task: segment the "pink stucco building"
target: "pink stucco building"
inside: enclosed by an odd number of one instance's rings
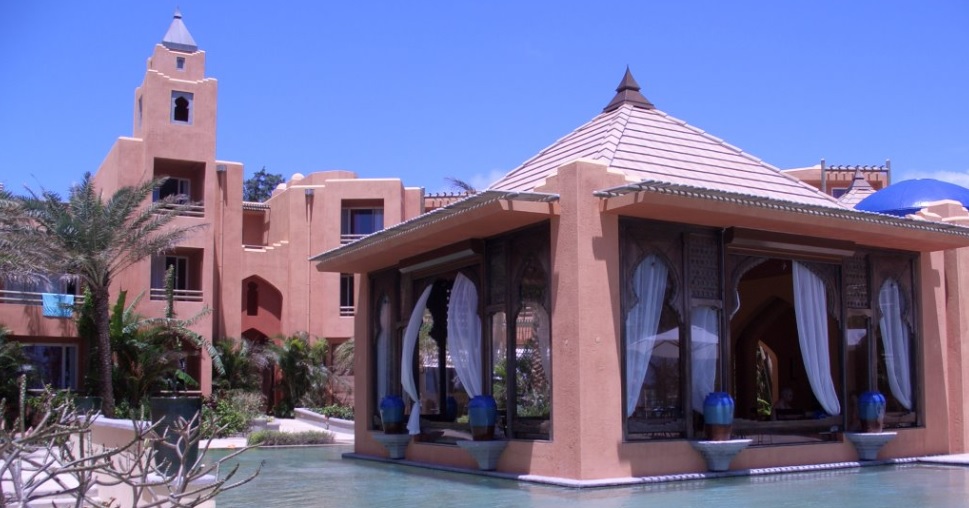
[[[897,216],[859,211],[829,195],[836,190],[867,195],[887,184],[887,168],[808,168],[786,173],[660,110],[648,100],[628,71],[604,111],[541,151],[481,193],[313,258],[321,271],[361,273],[360,306],[357,313],[356,455],[386,458],[393,442],[405,460],[474,469],[483,463],[467,450],[468,424],[456,419],[471,396],[491,393],[498,405],[498,432],[505,446],[494,466],[501,472],[588,486],[649,476],[697,472],[708,468],[691,443],[706,439],[702,416],[705,395],[717,391],[730,393],[736,402],[734,434],[752,441],[731,465],[740,469],[853,461],[859,456],[846,436],[860,429],[858,395],[876,389],[887,397],[886,427],[898,434],[880,452],[884,458],[966,451],[969,434],[967,322],[965,308],[969,248],[966,202],[922,203],[916,215]],[[378,403],[388,393],[408,400],[409,436],[392,440],[381,436]]]
[[[351,171],[329,171],[293,176],[264,203],[242,201],[243,164],[216,157],[218,81],[205,73],[206,58],[177,13],[169,29],[148,58],[143,82],[136,88],[132,100],[132,134],[118,138],[95,175],[95,183],[108,195],[119,187],[168,176],[157,197],[178,194],[195,204],[176,222],[207,225],[174,250],[139,263],[118,276],[112,289],[112,298],[125,289],[131,298],[143,294],[138,312],[146,316],[161,316],[164,308],[164,274],[168,265],[175,266],[175,310],[180,317],[191,317],[207,306],[212,311],[195,326],[206,338],[231,337],[258,340],[302,332],[329,340],[333,346],[353,337],[356,287],[353,274],[320,273],[306,260],[314,254],[420,214],[423,209],[423,189],[405,187],[398,178],[360,179]],[[77,293],[74,287],[22,287],[8,283],[0,292],[0,322],[9,327],[14,338],[25,343],[44,373],[45,380],[63,388],[77,388],[86,356],[69,316],[44,315],[43,294]],[[211,392],[211,363],[197,356],[190,364],[190,372],[199,378],[203,393]]]
[[[810,167],[784,172],[656,108],[628,71],[605,109],[481,192],[467,197],[429,197],[395,179],[359,179],[348,170],[294,175],[264,203],[242,202],[243,165],[216,158],[217,80],[205,76],[205,58],[178,15],[148,60],[144,81],[134,92],[132,136],[118,138],[95,177],[103,190],[168,176],[158,195],[180,194],[196,205],[178,221],[208,226],[172,251],[140,263],[118,277],[114,290],[144,295],[139,312],[161,314],[161,273],[175,266],[177,313],[187,317],[208,306],[212,311],[197,327],[207,337],[245,337],[256,340],[303,332],[335,342],[355,337],[356,455],[385,458],[377,403],[386,395],[403,395],[413,416],[402,454],[410,461],[473,469],[479,466],[461,445],[469,440],[468,425],[460,420],[472,395],[491,394],[499,405],[498,434],[505,446],[496,464],[498,471],[586,484],[707,469],[690,443],[706,438],[700,413],[705,395],[716,390],[731,393],[736,403],[735,433],[753,441],[731,467],[752,468],[851,461],[858,456],[845,435],[859,428],[858,395],[875,388],[888,398],[887,427],[898,434],[881,452],[884,458],[963,452],[969,447],[969,353],[965,295],[969,295],[969,216],[962,202],[923,203],[917,212],[896,216],[860,211],[853,206],[889,184],[887,168]],[[0,319],[43,363],[47,378],[62,387],[76,387],[84,355],[71,320],[42,304],[52,295],[76,293],[73,287],[24,288],[8,284],[0,292]],[[200,356],[193,367],[207,393],[211,388],[210,363]]]

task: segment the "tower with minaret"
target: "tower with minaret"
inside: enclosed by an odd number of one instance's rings
[[[156,190],[153,200],[173,195],[193,205],[176,220],[181,225],[207,225],[171,251],[147,259],[127,269],[116,277],[112,294],[125,289],[132,297],[143,294],[138,313],[148,316],[162,315],[164,304],[164,275],[168,267],[175,267],[175,309],[179,316],[188,318],[207,308],[211,311],[193,327],[206,338],[226,335],[223,298],[241,299],[237,285],[221,288],[221,280],[240,277],[237,258],[241,239],[242,204],[238,189],[242,188],[243,164],[216,160],[217,81],[205,74],[206,53],[200,49],[185,24],[180,11],[176,10],[170,26],[148,59],[143,81],[134,91],[132,136],[118,138],[95,175],[95,181],[106,196],[119,188],[162,178],[167,180]],[[211,382],[210,363],[202,356],[189,364],[190,374],[200,379],[203,391],[210,391]]]

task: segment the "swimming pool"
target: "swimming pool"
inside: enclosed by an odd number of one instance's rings
[[[561,508],[569,507],[610,508],[641,506],[725,508],[839,507],[868,506],[884,508],[940,507],[964,507],[969,505],[969,468],[956,466],[912,465],[870,467],[816,472],[729,478],[598,489],[577,490],[385,463],[341,459],[341,454],[350,451],[350,447],[323,447],[252,450],[240,456],[241,473],[251,472],[261,460],[266,462],[262,472],[252,483],[220,495],[216,502],[221,508],[330,507],[352,508],[373,506],[439,508],[452,506],[471,507],[503,506]]]

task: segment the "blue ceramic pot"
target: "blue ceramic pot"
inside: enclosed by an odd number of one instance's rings
[[[457,419],[457,403],[456,399],[452,396],[448,396],[446,399],[446,403],[444,416],[446,421],[453,422]]]
[[[725,441],[730,439],[731,435],[735,404],[731,396],[725,392],[711,392],[704,400],[703,410],[705,426],[705,432],[708,440],[715,441]]]
[[[472,398],[468,405],[469,421],[471,427],[473,440],[490,440],[494,439],[494,432],[497,416],[497,406],[493,397],[489,395],[480,395]]]
[[[868,432],[881,432],[883,428],[883,424],[886,407],[886,400],[883,394],[876,391],[868,391],[861,394],[858,400],[859,418],[862,424],[863,431]]]
[[[404,403],[402,397],[395,395],[389,395],[380,400],[379,411],[384,432],[388,434],[397,434],[404,433],[405,428],[404,417]]]

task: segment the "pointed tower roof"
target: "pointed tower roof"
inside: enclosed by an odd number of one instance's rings
[[[603,110],[605,113],[616,109],[625,104],[629,104],[646,109],[653,109],[656,107],[642,95],[640,87],[632,75],[627,65],[625,73],[620,83],[616,89],[616,94],[610,102]]]
[[[661,185],[689,187],[700,192],[721,192],[806,205],[842,209],[846,208],[831,197],[732,145],[657,109],[639,93],[638,86],[627,69],[615,97],[602,113],[543,150],[490,186],[494,190],[529,192],[544,185],[546,178],[555,174],[559,167],[581,158],[606,163],[612,171],[623,173],[630,184],[649,182]]]
[[[165,35],[162,40],[162,44],[170,50],[188,52],[196,52],[198,48],[194,39],[189,32],[182,20],[182,15],[179,9],[176,8],[173,20]]]
[[[877,191],[872,187],[863,173],[861,167],[857,167],[851,184],[843,195],[839,198],[839,202],[847,206],[853,207],[870,195]]]

